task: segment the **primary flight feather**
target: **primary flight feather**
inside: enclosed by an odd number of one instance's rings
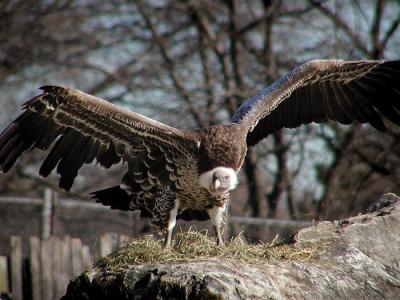
[[[0,170],[7,172],[24,151],[38,148],[45,151],[51,148],[39,171],[40,175],[47,176],[55,167],[60,177],[60,187],[69,190],[81,166],[96,160],[106,168],[123,160],[127,162],[128,168],[119,185],[92,193],[96,201],[116,209],[141,211],[141,216],[150,218],[152,223],[167,232],[165,242],[166,246],[170,245],[172,232],[177,218],[201,220],[210,219],[216,231],[218,244],[223,244],[221,232],[224,226],[226,210],[230,192],[238,184],[237,175],[243,163],[247,148],[256,144],[270,134],[282,128],[292,128],[313,122],[336,121],[343,124],[357,123],[368,123],[382,132],[386,129],[383,117],[400,126],[400,61],[363,61],[315,60],[299,66],[243,103],[233,116],[232,123],[193,130],[177,129],[74,89],[52,86],[42,87],[43,93],[23,104],[24,112],[0,134]]]

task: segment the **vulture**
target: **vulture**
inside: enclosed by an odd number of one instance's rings
[[[330,120],[345,124],[356,123],[368,123],[381,132],[386,130],[387,120],[400,126],[400,61],[384,61],[364,60],[354,61],[332,60],[312,60],[295,68],[286,75],[248,99],[237,109],[230,123],[198,129],[180,129],[172,127],[72,88],[49,86],[41,87],[42,93],[28,101],[22,107],[23,112],[0,134],[0,171],[7,172],[23,152],[37,148],[49,152],[39,170],[40,175],[46,177],[55,167],[60,177],[59,186],[66,190],[70,189],[81,166],[96,161],[106,168],[123,161],[127,163],[127,171],[118,185],[92,193],[92,197],[98,202],[115,209],[140,211],[141,216],[150,218],[152,224],[166,233],[165,246],[171,246],[171,234],[177,219],[192,220],[210,220],[215,230],[218,244],[223,244],[222,231],[224,227],[229,194],[238,184],[237,175],[243,163],[248,148],[255,145],[272,133],[283,128],[293,128],[314,122],[320,123]]]

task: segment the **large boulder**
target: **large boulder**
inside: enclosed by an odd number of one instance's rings
[[[76,299],[325,299],[400,299],[400,198],[392,194],[386,194],[365,214],[334,222],[321,222],[299,231],[294,237],[292,245],[259,245],[251,250],[236,248],[237,240],[223,250],[210,247],[197,252],[196,247],[182,254],[181,241],[176,241],[176,254],[167,254],[158,248],[154,253],[145,253],[151,250],[142,245],[142,252],[133,254],[128,251],[137,251],[130,245],[101,262],[90,270],[71,280],[63,300]],[[202,248],[207,242],[203,241],[198,248]]]

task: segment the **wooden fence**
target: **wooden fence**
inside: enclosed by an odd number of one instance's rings
[[[102,236],[91,250],[88,245],[83,245],[80,239],[68,237],[61,238],[53,236],[45,240],[41,240],[36,237],[30,237],[29,242],[29,253],[27,257],[23,257],[22,238],[18,236],[13,236],[10,238],[11,250],[10,256],[0,256],[0,299],[3,299],[1,295],[6,299],[6,295],[13,300],[49,300],[58,299],[65,294],[66,288],[71,277],[75,276],[87,269],[97,260],[109,254],[130,241],[129,237],[113,233],[109,233]]]
[[[144,231],[145,223],[136,216],[123,212],[115,211],[97,204],[65,199],[60,201],[51,191],[46,191],[42,199],[32,199],[0,197],[0,243],[3,251],[0,255],[0,300],[9,299],[6,295],[11,295],[13,300],[36,300],[59,299],[65,292],[68,283],[72,276],[76,276],[99,259],[105,256]],[[311,224],[307,221],[264,219],[241,217],[229,217],[228,222],[228,236],[244,231],[257,240],[269,241],[278,233],[282,236],[283,229],[290,233]],[[118,233],[102,233],[114,230]],[[269,230],[275,227],[276,230]]]

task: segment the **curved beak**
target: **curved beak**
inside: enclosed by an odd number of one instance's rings
[[[213,188],[216,192],[221,186],[221,180],[218,178],[214,178],[213,183]]]
[[[212,181],[212,184],[210,188],[210,191],[215,194],[220,194],[225,193],[229,191],[230,185],[229,180],[222,180],[224,179],[218,176],[215,176]]]

